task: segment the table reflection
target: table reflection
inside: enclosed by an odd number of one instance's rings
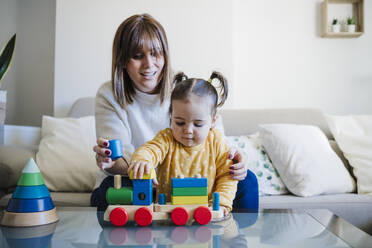
[[[1,236],[0,247],[9,248],[25,248],[36,247],[34,248],[41,247],[46,248],[51,247],[51,243],[53,235],[57,225],[57,222],[45,225],[29,227],[9,227],[1,226]]]

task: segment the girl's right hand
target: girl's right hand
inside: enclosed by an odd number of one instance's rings
[[[133,169],[133,179],[142,179],[142,178],[144,174],[148,174],[150,173],[150,169],[153,167],[150,163],[143,161],[132,161],[128,169],[128,176]],[[158,182],[156,176],[153,180],[153,184],[158,186]]]
[[[109,143],[109,141],[105,139],[102,138],[98,138],[97,141],[97,145],[93,147],[93,150],[96,154],[96,163],[99,168],[104,169],[110,168],[115,164],[109,156],[111,155],[111,151],[112,150],[108,149]]]

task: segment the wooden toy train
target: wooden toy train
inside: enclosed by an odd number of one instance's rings
[[[189,221],[194,220],[201,225],[207,224],[212,220],[217,220],[223,218],[223,212],[219,207],[219,195],[217,191],[213,195],[213,208],[208,208],[207,178],[172,178],[171,185],[171,203],[165,203],[166,199],[165,194],[159,194],[158,199],[158,203],[153,203],[152,184],[152,180],[156,175],[153,168],[148,175],[144,175],[142,179],[133,179],[132,172],[129,178],[132,179],[133,187],[121,187],[121,175],[115,175],[114,180],[114,187],[110,187],[107,191],[106,195],[106,199],[109,205],[104,214],[104,220],[109,221],[116,226],[123,226],[129,221],[134,221],[140,226],[147,226],[151,224],[153,220],[167,220],[171,219],[174,224],[179,225],[184,225]]]

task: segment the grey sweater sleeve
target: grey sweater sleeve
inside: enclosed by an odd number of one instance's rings
[[[95,109],[96,131],[97,138],[114,139],[121,139],[123,147],[122,148],[125,159],[129,162],[132,154],[135,150],[134,146],[131,142],[132,138],[132,134],[129,126],[127,113],[118,103],[115,99],[111,87],[111,83],[109,82],[102,85],[98,91],[96,97]]]

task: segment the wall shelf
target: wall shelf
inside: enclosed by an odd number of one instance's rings
[[[322,36],[329,38],[355,38],[361,36],[364,32],[364,0],[324,0],[322,4]],[[356,32],[350,32],[342,31],[338,33],[334,33],[330,31],[330,22],[334,17],[329,15],[330,9],[332,7],[335,5],[342,5],[340,4],[346,5],[350,5],[351,12],[348,16],[352,16],[356,23]]]

